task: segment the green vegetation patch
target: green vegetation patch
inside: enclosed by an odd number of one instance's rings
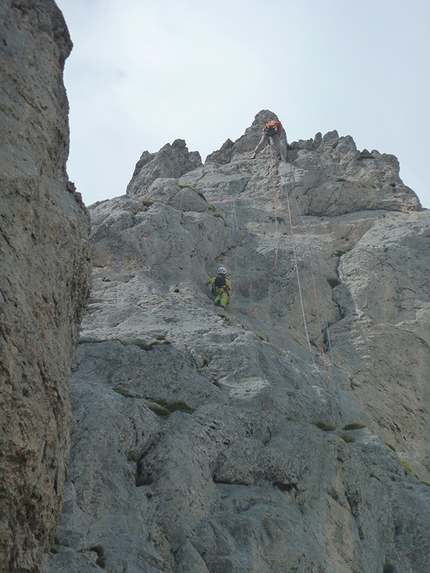
[[[148,342],[142,341],[135,341],[130,343],[133,344],[146,351],[150,351],[155,347],[153,346],[163,345],[167,345],[171,344],[171,341],[163,337],[162,339],[156,339]],[[161,335],[156,335],[159,336]]]
[[[200,191],[196,188],[188,184],[181,184],[179,185],[181,189],[189,188],[190,189],[197,193],[201,198],[207,202],[207,200],[202,192]]]
[[[157,404],[150,404],[152,403],[148,404],[148,408],[152,411],[158,416],[167,419],[170,415],[170,411],[163,407]]]
[[[222,214],[218,212],[215,206],[213,205],[209,205],[208,208],[209,214],[215,217],[219,217],[220,218],[225,222],[225,220]]]
[[[168,345],[172,343],[168,338],[167,340],[163,334],[156,334],[153,341],[143,341],[139,339],[135,339],[125,340],[117,338],[118,339],[110,339],[110,341],[117,341],[125,346],[130,345],[134,345],[139,347],[146,351],[150,351],[154,346],[159,345]]]
[[[144,207],[149,207],[154,204],[154,201],[149,199],[143,198],[142,197],[141,201]]]
[[[352,435],[345,432],[343,432],[338,435],[347,443],[355,442],[356,440],[356,438]]]
[[[323,431],[332,431],[336,430],[336,427],[332,425],[319,420],[314,420],[310,422],[319,429]]]
[[[267,341],[267,337],[264,334],[257,330],[253,330],[254,333],[260,340]]]
[[[113,387],[113,391],[127,398],[134,398],[138,397],[136,395],[131,393],[127,390],[119,386],[114,388]]]
[[[99,567],[104,568],[105,568],[106,563],[106,559],[104,549],[101,545],[96,545],[89,548],[89,551],[93,551],[97,554],[97,558],[96,563]]]
[[[176,411],[179,411],[191,414],[195,409],[193,408],[183,400],[173,401],[167,401],[163,399],[152,399],[152,401],[172,413]]]
[[[192,414],[195,409],[193,408],[183,400],[173,401],[168,401],[163,399],[151,398],[151,403],[148,404],[148,408],[152,411],[157,415],[163,418],[168,418],[170,414],[176,411],[180,411],[188,414]]]
[[[143,475],[136,474],[135,477],[135,483],[136,487],[147,486],[152,484],[154,480],[153,481],[152,475],[148,473]]]
[[[365,424],[357,422],[353,422],[344,426],[342,429],[347,431],[350,430],[357,430],[366,428],[369,427],[365,425]]]
[[[419,480],[421,481],[421,480],[420,476],[415,468],[406,460],[404,460],[402,459],[401,461],[406,471],[410,472],[413,475]]]
[[[136,463],[139,461],[140,457],[140,456],[136,451],[132,450],[128,453],[127,457],[127,461]]]

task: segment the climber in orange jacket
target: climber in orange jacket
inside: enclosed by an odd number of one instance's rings
[[[263,129],[263,134],[258,144],[255,149],[253,154],[252,159],[255,159],[257,154],[262,150],[265,145],[270,144],[270,139],[271,139],[276,150],[278,155],[279,161],[283,159],[281,150],[280,141],[280,137],[283,131],[282,123],[278,121],[272,121],[267,123],[266,123]]]

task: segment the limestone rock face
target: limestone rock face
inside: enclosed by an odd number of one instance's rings
[[[143,152],[135,168],[132,179],[127,188],[127,194],[134,195],[142,194],[148,188],[151,183],[160,178],[178,178],[185,173],[194,169],[201,165],[201,158],[199,152],[189,152],[184,140],[176,139],[172,145],[167,144],[157,153]]]
[[[73,416],[70,477],[54,550],[46,559],[44,573],[133,572],[260,573],[379,573],[384,572],[427,573],[430,548],[429,374],[429,212],[421,209],[416,194],[401,182],[395,157],[358,152],[352,139],[332,133],[288,145],[288,161],[280,164],[269,147],[254,160],[249,159],[265,122],[277,116],[264,109],[236,143],[229,140],[203,164],[179,174],[166,171],[151,181],[134,179],[132,193],[90,206],[92,229],[93,286],[74,359],[71,392]],[[206,283],[220,265],[226,266],[234,290],[225,311],[215,306]],[[151,159],[159,164],[164,151]]]
[[[68,470],[69,438],[71,416],[69,400],[70,366],[89,289],[89,217],[80,197],[67,177],[66,168],[69,141],[68,124],[68,104],[62,80],[63,64],[72,46],[63,17],[54,2],[33,0],[15,1],[1,0],[0,5],[0,75],[0,298],[0,571],[38,572],[45,552],[52,544],[61,507]]]
[[[340,137],[335,130],[322,136],[319,132],[313,140],[301,141],[292,144],[288,152],[290,162],[294,164],[292,179],[302,213],[333,216],[359,211],[380,209],[392,211],[396,210],[404,212],[420,210],[421,206],[417,197],[411,189],[404,185],[399,176],[399,163],[395,156],[367,150],[358,151],[351,136]]]

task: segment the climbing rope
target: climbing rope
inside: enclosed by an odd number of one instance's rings
[[[275,229],[275,258],[273,268],[275,269],[277,266],[279,247],[279,236],[278,221],[277,206],[276,187],[275,174],[277,161],[273,150],[274,146],[271,146],[272,166],[271,172],[272,176],[273,202],[274,207]]]
[[[256,278],[237,288],[234,290],[243,291],[250,289],[248,288],[264,279],[273,271],[277,268],[277,264],[279,248],[279,239],[278,222],[276,198],[276,187],[274,178],[276,170],[273,163],[271,171],[272,185],[275,216],[275,256],[273,265],[270,270],[262,274]],[[240,233],[237,215],[237,198],[244,190],[252,176],[249,176],[245,181],[237,193],[232,197],[232,209],[236,230],[236,242],[235,247],[237,247],[239,240],[239,233]]]
[[[335,380],[338,394],[338,401],[341,402],[335,372],[335,367],[327,317],[327,310],[324,299],[321,267],[317,253],[314,247],[302,213],[293,191],[295,186],[294,173],[291,165],[287,176],[286,168],[281,175],[281,184],[284,188],[288,217],[294,267],[297,283],[302,319],[304,327],[306,341],[312,364],[323,382]],[[324,377],[318,368],[312,346],[306,314],[305,305],[299,267],[299,260],[295,238],[291,203],[290,196],[294,199],[294,204],[300,219],[304,232],[306,246],[310,263],[310,268],[318,323],[324,325],[321,335],[321,353],[324,364],[326,376]],[[270,145],[271,165],[270,174],[273,193],[273,202],[275,229],[275,254],[272,268],[255,279],[235,289],[241,291],[246,290],[254,284],[264,279],[277,268],[280,247],[279,242],[279,226],[276,175],[279,163],[274,147]],[[237,212],[237,201],[240,194],[244,191],[252,176],[248,176],[244,181],[239,189],[232,198],[216,201],[221,203],[227,200],[232,202],[232,211],[236,232],[235,249],[238,245],[240,233]],[[326,360],[327,348],[331,363],[331,376]],[[321,291],[321,306],[318,302],[318,291]],[[317,272],[314,267],[314,259],[316,263]],[[322,306],[322,317],[320,310]],[[287,165],[282,162],[282,166]]]
[[[249,176],[245,181],[237,193],[233,196],[232,203],[232,207],[235,225],[236,227],[236,248],[239,241],[239,227],[237,217],[237,209],[236,207],[237,197],[243,192],[252,176]]]
[[[298,262],[297,252],[295,242],[293,227],[291,208],[287,186],[285,182],[285,189],[287,209],[290,229],[290,234],[292,246],[293,258],[294,265],[298,287],[299,297],[305,333],[306,338],[310,355],[312,362],[317,369],[317,367],[311,345],[308,326],[307,325],[306,315],[304,305],[300,276]]]
[[[301,294],[300,280],[298,272],[298,266],[296,260],[296,256],[289,195],[291,194],[294,198],[294,202],[305,234],[305,240],[310,262],[315,301],[318,314],[318,320],[324,324],[322,343],[322,354],[328,382],[335,380],[338,400],[340,403],[340,396],[334,361],[327,316],[327,309],[323,294],[323,284],[321,268],[319,258],[313,244],[302,213],[296,197],[293,192],[295,179],[292,166],[290,166],[289,172],[290,176],[289,180],[290,194],[288,191],[288,186],[286,175],[284,181],[284,186],[290,223],[290,230],[293,246],[293,253],[295,260],[295,264],[299,287],[300,298],[302,306],[303,319],[305,323],[305,328],[307,335],[308,345],[310,345],[307,327],[302,295]],[[319,289],[321,293],[321,303],[323,310],[323,319],[319,312],[316,280],[315,279],[315,272],[313,267],[315,258],[317,264],[319,284]],[[332,377],[327,367],[325,345],[327,346],[331,363],[331,367]],[[317,370],[319,375],[323,378],[316,365],[312,350],[310,349],[311,359]]]

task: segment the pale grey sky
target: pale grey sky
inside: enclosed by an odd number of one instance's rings
[[[203,159],[228,139],[236,140],[252,122],[257,111],[268,109],[276,113],[286,128],[288,140],[306,139],[336,129],[340,135],[351,135],[359,148],[394,154],[400,160],[402,181],[417,193],[424,207],[430,208],[430,171],[429,148],[430,124],[430,0],[217,0],[56,0],[65,17],[75,47],[66,63],[65,80],[70,106],[71,149],[68,172],[87,204],[124,194],[136,163],[144,149],[153,152],[179,138],[185,140],[190,151],[199,151]]]

